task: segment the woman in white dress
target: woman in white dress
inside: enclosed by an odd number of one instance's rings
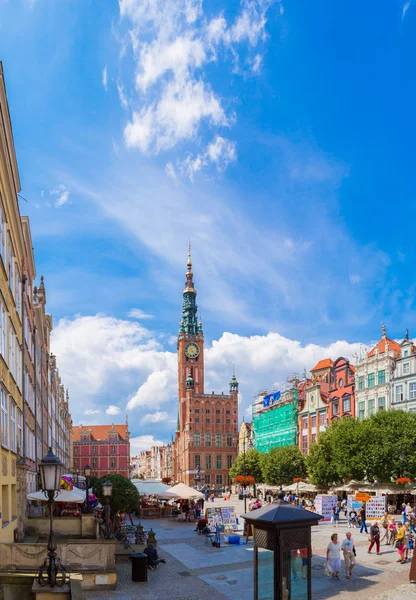
[[[328,545],[327,550],[326,557],[329,564],[332,570],[332,579],[340,579],[339,574],[341,567],[341,560],[340,555],[341,549],[341,545],[338,540],[338,535],[335,533],[331,535],[331,540]]]

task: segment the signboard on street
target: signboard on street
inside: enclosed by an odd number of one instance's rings
[[[362,502],[367,502],[372,499],[373,496],[367,493],[356,492],[355,497],[356,500]]]

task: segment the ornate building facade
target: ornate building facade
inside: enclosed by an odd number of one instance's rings
[[[389,410],[392,406],[392,390],[394,373],[396,365],[396,359],[401,356],[402,348],[397,342],[388,338],[384,324],[382,326],[382,338],[374,347],[371,351],[365,354],[363,358],[358,361],[356,365],[355,378],[355,392],[356,416],[361,420],[370,416],[380,410]]]
[[[183,294],[183,307],[177,346],[178,364],[178,420],[173,452],[173,474],[175,479],[193,487],[197,473],[202,473],[202,483],[211,488],[219,488],[229,485],[228,471],[236,457],[238,452],[238,383],[234,375],[230,382],[230,391],[229,395],[211,393],[206,395],[204,387],[204,336],[201,322],[197,320],[196,290],[194,286],[191,257],[189,247],[185,288]]]
[[[46,313],[46,293],[43,276],[38,290],[33,284],[36,277],[36,272],[29,219],[20,215],[18,198],[20,183],[2,66],[0,61],[0,112],[3,117],[0,121],[0,522],[0,543],[23,539],[26,523],[27,494],[37,490],[39,462],[46,453],[49,445],[60,457],[68,471],[71,467],[70,445],[72,423],[68,406],[68,398],[57,397],[50,367],[50,333],[52,329],[52,317]]]
[[[73,428],[73,455],[74,471],[80,475],[84,475],[84,468],[88,465],[91,469],[91,474],[98,477],[102,477],[108,474],[119,474],[129,478],[130,476],[130,433],[128,429],[127,419],[125,425],[104,425],[86,426],[80,425]]]

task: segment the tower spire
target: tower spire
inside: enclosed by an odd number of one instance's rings
[[[182,317],[179,335],[183,334],[190,335],[196,335],[202,332],[202,323],[200,332],[198,329],[196,295],[196,291],[194,287],[192,267],[191,250],[191,245],[189,241],[188,248],[188,256],[186,278],[185,287],[183,293],[183,298]]]

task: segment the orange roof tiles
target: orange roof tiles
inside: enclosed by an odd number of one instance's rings
[[[380,354],[385,352],[386,350],[386,343],[390,344],[389,345],[389,350],[393,350],[397,355],[401,353],[401,349],[400,345],[396,342],[388,338],[383,337],[376,345],[368,354],[369,358],[375,355],[377,349]]]
[[[81,441],[80,438],[82,432],[89,433],[93,439],[97,441],[99,440],[103,441],[108,439],[108,435],[110,431],[115,430],[120,436],[125,441],[127,434],[128,430],[128,426],[125,424],[122,425],[109,425],[83,426],[73,427],[73,442],[77,442]]]
[[[317,365],[310,371],[312,372],[320,370],[334,366],[333,365],[333,361],[329,357],[318,362]]]

